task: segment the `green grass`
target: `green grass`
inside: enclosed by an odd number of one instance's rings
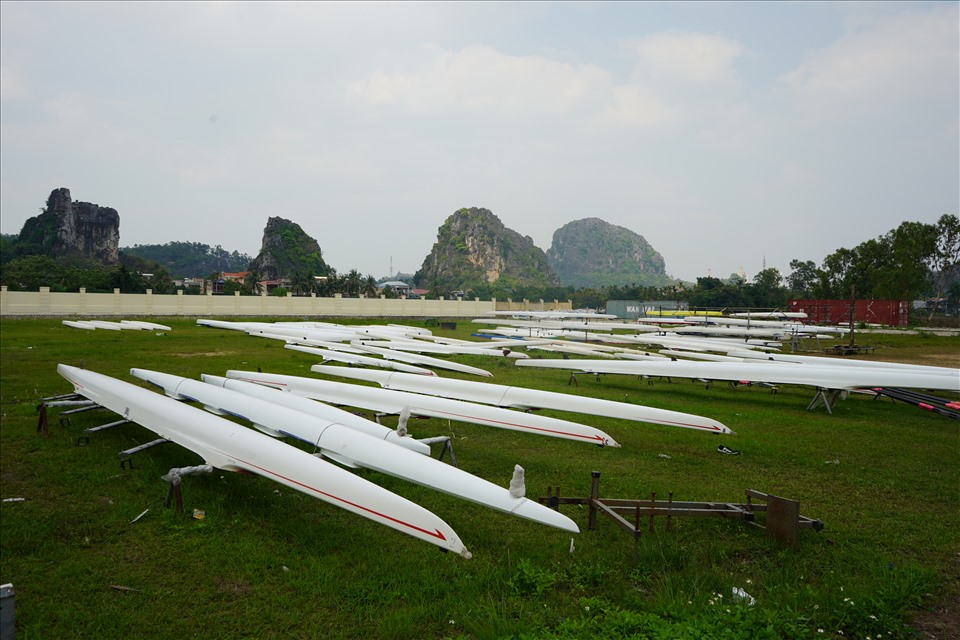
[[[595,531],[586,530],[586,509],[563,507],[583,530],[576,537],[367,470],[361,475],[428,508],[452,525],[475,556],[463,559],[261,478],[221,472],[184,479],[184,515],[163,507],[167,486],[159,477],[171,468],[200,463],[197,455],[170,443],[136,455],[134,469],[121,470],[116,452],[156,438],[142,426],[126,425],[94,435],[85,447],[75,444],[84,429],[117,419],[103,411],[77,413],[63,426],[51,409],[48,436],[36,433],[39,398],[72,390],[56,372],[57,362],[76,365],[132,382],[127,370],[137,366],[191,377],[238,368],[309,376],[314,357],[234,332],[197,327],[192,319],[162,319],[172,332],[77,331],[50,319],[0,321],[0,498],[26,497],[26,501],[0,504],[0,582],[15,584],[17,638],[476,638],[916,638],[909,625],[917,614],[960,598],[956,553],[960,545],[960,423],[908,406],[855,394],[837,404],[833,415],[805,409],[814,392],[806,387],[783,387],[775,394],[760,388],[676,381],[649,383],[628,377],[580,378],[579,386],[569,386],[567,372],[517,368],[508,359],[462,356],[457,360],[493,371],[492,381],[632,402],[712,416],[737,431],[737,436],[714,436],[683,429],[543,411],[601,427],[623,445],[616,450],[467,424],[413,419],[409,428],[415,436],[451,435],[459,467],[506,487],[515,463],[525,467],[528,498],[546,495],[548,485],[571,497],[588,495],[591,471],[599,471],[601,497],[666,499],[743,503],[746,488],[800,500],[802,514],[824,521],[823,532],[801,531],[799,551],[786,550],[735,519],[674,518],[670,530],[659,517],[636,543],[602,516]],[[960,356],[960,338],[864,335],[857,339],[879,347],[869,358],[910,361]],[[741,587],[757,599],[753,607],[732,601],[731,588]],[[469,338],[469,322],[452,331],[431,330],[438,334]],[[741,451],[740,457],[718,454],[720,443]],[[206,512],[203,521],[189,517],[195,508]]]

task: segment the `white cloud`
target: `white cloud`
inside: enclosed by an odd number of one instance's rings
[[[389,73],[379,69],[367,79],[350,83],[347,96],[375,107],[401,107],[416,115],[430,115],[449,112],[483,113],[488,115],[527,118],[570,113],[594,101],[597,93],[610,93],[611,81],[607,72],[593,65],[571,65],[535,55],[511,56],[484,46],[475,46],[456,51],[428,49],[426,61],[416,71]]]
[[[174,172],[178,180],[187,185],[223,185],[232,183],[237,178],[238,168],[237,164],[238,156],[233,149],[227,149],[214,152],[208,152],[198,148],[191,148],[175,169]]]
[[[637,39],[627,44],[627,48],[636,54],[637,58],[633,76],[637,82],[648,83],[663,87],[712,87],[729,82],[734,78],[732,66],[737,57],[742,53],[743,47],[736,41],[725,37],[695,32],[666,31]]]
[[[799,102],[808,115],[828,118],[845,117],[860,110],[872,110],[879,102],[887,106],[901,102],[913,104],[925,98],[952,96],[956,105],[958,60],[958,16],[957,5],[931,11],[904,13],[878,21],[846,35],[829,47],[815,52],[795,70],[781,76],[780,82]],[[943,82],[944,78],[951,78],[952,82]]]
[[[780,186],[785,188],[798,189],[816,189],[821,187],[823,183],[822,177],[817,171],[787,160],[780,169]]]
[[[634,60],[631,82],[615,88],[613,104],[607,108],[607,113],[632,114],[632,119],[619,119],[619,123],[649,128],[670,126],[677,132],[682,125],[697,128],[703,142],[723,141],[730,145],[731,133],[749,119],[749,109],[740,96],[741,87],[733,65],[745,49],[740,43],[730,38],[698,32],[670,30],[627,41],[622,47]]]
[[[10,65],[6,64],[0,64],[0,97],[5,100],[12,99],[19,99],[29,97],[30,93],[28,86],[18,71]]]
[[[512,56],[487,47],[468,47],[458,51],[431,49],[417,70],[397,72],[375,71],[366,79],[350,83],[347,89],[348,100],[376,109],[401,108],[409,115],[430,116],[463,114],[485,118],[542,121],[546,118],[576,117],[584,131],[620,129],[641,130],[674,125],[700,108],[698,100],[673,99],[657,83],[641,82],[615,83],[609,71],[592,64],[572,64],[536,55]],[[670,79],[663,84],[675,83],[677,77],[703,85],[714,84],[730,78],[729,66],[740,47],[729,40],[695,34],[657,36],[636,44],[643,61],[657,60],[657,64],[647,67],[656,76]],[[682,61],[670,60],[670,52],[685,48],[686,54]]]
[[[49,117],[48,126],[70,128],[91,126],[96,120],[95,114],[97,111],[87,97],[78,93],[70,92],[68,93],[61,93],[43,103],[43,111]]]
[[[609,126],[647,129],[674,124],[679,120],[679,113],[655,93],[635,84],[629,84],[611,88],[610,99],[602,111],[599,120],[602,124]]]

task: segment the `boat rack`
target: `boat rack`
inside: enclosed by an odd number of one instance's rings
[[[600,472],[592,472],[590,496],[584,498],[561,497],[559,488],[548,487],[547,496],[539,498],[539,502],[557,510],[561,504],[585,505],[589,507],[588,530],[595,530],[598,512],[608,517],[623,530],[634,537],[636,554],[636,541],[641,535],[641,519],[648,518],[648,529],[652,531],[655,516],[667,517],[667,530],[672,529],[672,517],[688,516],[734,518],[765,530],[767,536],[794,550],[798,548],[799,529],[823,530],[823,522],[799,514],[799,502],[750,489],[746,490],[746,503],[723,503],[674,501],[672,491],[668,500],[657,500],[655,491],[651,493],[650,499],[600,499],[599,494]],[[757,515],[762,515],[762,522],[758,520]]]
[[[807,411],[812,411],[822,404],[830,415],[832,415],[832,411],[838,399],[842,398],[846,398],[849,392],[844,389],[837,389],[817,388],[816,394],[807,407]]]
[[[42,398],[37,406],[38,416],[37,432],[49,436],[49,430],[47,412],[48,407],[52,408],[63,407],[78,407],[70,410],[60,410],[60,426],[69,426],[70,420],[69,415],[92,410],[99,409],[101,406],[75,393],[69,393]]]
[[[875,346],[867,345],[857,345],[853,344],[843,345],[838,344],[830,347],[824,347],[823,352],[830,354],[843,356],[852,355],[858,355],[866,353],[873,353],[876,348]]]
[[[960,402],[923,393],[908,389],[892,388],[874,388],[870,391],[875,394],[874,400],[881,397],[888,397],[894,402],[900,401],[937,414],[956,420],[960,420]]]

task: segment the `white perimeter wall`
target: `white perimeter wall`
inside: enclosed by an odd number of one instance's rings
[[[480,317],[496,310],[509,311],[571,310],[571,302],[518,301],[472,300],[357,298],[331,297],[296,297],[221,295],[154,294],[149,290],[144,294],[123,294],[116,288],[113,293],[87,293],[83,288],[78,292],[51,292],[48,287],[41,287],[39,292],[24,292],[8,291],[5,285],[0,290],[0,316],[278,316],[413,317]]]

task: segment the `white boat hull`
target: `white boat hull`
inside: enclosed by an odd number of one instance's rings
[[[327,419],[323,410],[316,411],[319,402],[274,388],[234,379],[203,375],[204,383],[186,379],[172,388],[174,393],[180,392],[206,405],[241,414],[248,419],[277,432],[314,445],[335,461],[345,461],[397,477],[516,516],[575,533],[579,532],[577,525],[567,517],[537,502],[512,496],[508,490],[435,459],[397,448],[389,439],[383,440],[362,434]],[[154,372],[133,374],[145,380],[173,386],[174,379],[158,377]],[[404,440],[414,440],[408,436]]]
[[[61,364],[57,372],[73,384],[77,393],[190,450],[202,457],[206,463],[220,469],[258,474],[323,501],[465,557],[471,556],[453,529],[436,515],[410,501],[296,448],[240,425],[131,384],[93,372]]]
[[[285,348],[315,355],[322,357],[324,361],[332,361],[391,369],[403,372],[432,376],[437,375],[432,370],[417,366],[368,356],[293,344],[286,344]]]
[[[573,422],[457,400],[294,376],[256,372],[231,370],[226,373],[227,377],[272,386],[327,402],[352,406],[383,413],[398,414],[407,409],[413,416],[434,417],[559,438],[603,446],[619,446],[613,438],[599,429]]]
[[[544,408],[693,429],[714,433],[733,434],[730,429],[718,421],[702,416],[626,403],[526,388],[443,378],[432,379],[427,384],[413,376],[396,373],[324,366],[314,366],[313,370],[319,373],[375,382],[387,389],[407,391],[519,409]]]
[[[63,320],[62,323],[64,325],[72,328],[76,328],[86,330],[96,330],[96,327],[88,322],[78,321]]]
[[[826,389],[843,390],[878,387],[896,387],[955,391],[960,392],[960,369],[945,375],[869,367],[845,367],[752,362],[737,363],[727,362],[646,362],[642,361],[614,362],[591,360],[543,360],[517,361],[517,366],[526,366],[572,370],[595,373],[674,377],[724,381],[803,385]]]
[[[352,341],[351,346],[369,354],[377,355],[386,360],[395,360],[415,365],[421,365],[425,367],[440,368],[478,376],[489,377],[493,376],[490,372],[480,368],[419,354],[369,346],[360,341]]]

